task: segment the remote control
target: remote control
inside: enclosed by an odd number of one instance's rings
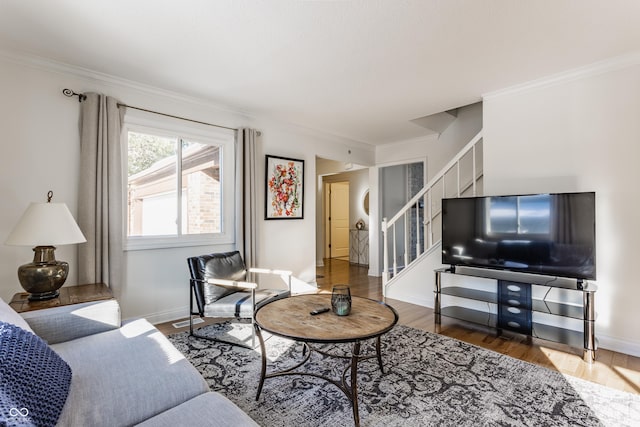
[[[317,309],[310,312],[311,315],[316,315],[327,312],[331,309],[329,308],[319,308],[321,309]]]

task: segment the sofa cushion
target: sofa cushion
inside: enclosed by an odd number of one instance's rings
[[[98,426],[120,426],[136,424],[165,411],[209,390],[205,380],[163,334],[145,320],[141,319],[125,324],[119,329],[88,336],[50,346],[70,365],[74,373],[68,398],[60,417],[59,425]]]
[[[14,425],[25,424],[43,426],[51,426],[56,424],[69,393],[72,374],[68,364],[59,356],[39,337],[28,331],[10,323],[0,322],[0,425]]]
[[[256,427],[259,425],[232,402],[220,394],[215,392],[210,392],[196,397],[180,405],[141,423],[138,427],[164,427],[187,426],[234,427]]]
[[[28,331],[33,332],[31,328],[21,315],[19,314],[4,301],[5,300],[0,299],[0,321],[10,323]]]

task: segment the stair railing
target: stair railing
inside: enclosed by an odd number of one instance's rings
[[[459,197],[469,190],[473,196],[477,195],[477,183],[483,177],[482,168],[476,167],[477,151],[482,141],[482,131],[480,131],[463,149],[410,200],[389,220],[383,217],[381,229],[383,233],[383,293],[386,297],[387,287],[400,271],[405,269],[417,261],[421,255],[426,253],[433,247],[439,243],[441,239],[434,236],[434,221],[441,215],[441,202],[438,209],[434,209],[433,204],[438,201],[436,192],[441,191],[441,198],[452,197]],[[401,228],[400,232],[404,237],[404,254],[403,259],[404,265],[398,265],[397,246],[397,228]],[[467,159],[471,154],[471,180],[461,181],[461,170],[463,159]],[[446,182],[450,172],[455,172],[455,191],[448,195]],[[393,260],[391,267],[389,263],[389,243],[391,239]],[[415,241],[415,256],[411,257],[409,243]],[[423,221],[420,216],[421,207],[423,211]],[[410,210],[415,209],[415,214]],[[400,222],[400,218],[405,220]],[[438,190],[439,185],[442,189]]]

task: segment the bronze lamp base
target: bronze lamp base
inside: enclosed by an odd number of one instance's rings
[[[69,267],[68,263],[63,261],[57,261],[55,258],[55,246],[38,246],[33,248],[34,254],[33,262],[19,267],[18,272],[18,276],[20,283],[25,290],[31,294],[28,299],[32,301],[37,300],[45,300],[54,298],[59,295],[58,289],[63,285],[67,278]]]

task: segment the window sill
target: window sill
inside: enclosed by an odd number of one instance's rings
[[[209,235],[186,236],[176,237],[163,236],[157,237],[130,237],[125,240],[124,251],[132,251],[175,248],[206,246],[228,244],[233,244],[234,240],[228,236],[211,234]]]

